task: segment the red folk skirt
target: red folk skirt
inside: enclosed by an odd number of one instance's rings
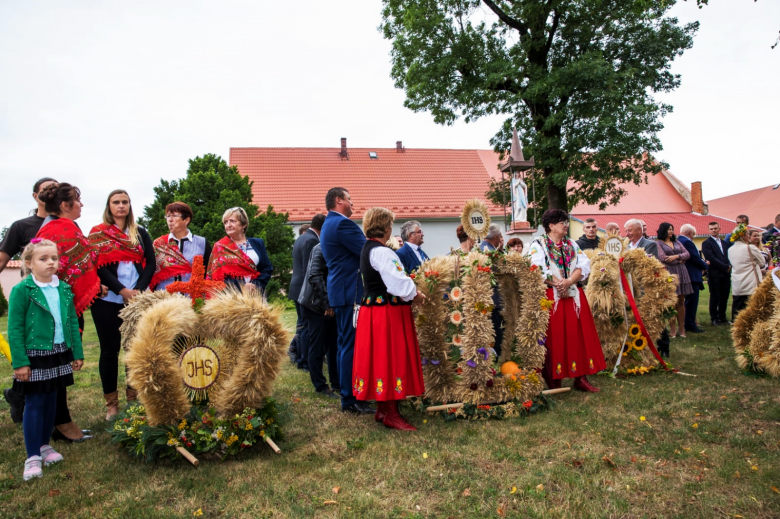
[[[425,393],[419,346],[411,306],[386,304],[379,306],[364,306],[360,308],[356,333],[353,363],[353,394],[359,400],[370,400],[383,401],[402,400],[409,396],[418,396]]]
[[[607,368],[592,314],[582,288],[578,288],[580,300],[580,312],[578,317],[574,299],[568,298],[559,300],[557,310],[551,309],[551,316],[548,327],[546,343],[547,353],[543,369],[551,379],[572,378],[594,374]],[[548,288],[546,297],[553,300],[554,296],[553,288]]]

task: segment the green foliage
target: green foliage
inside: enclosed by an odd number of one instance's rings
[[[245,409],[243,413],[234,417],[220,418],[216,416],[216,410],[207,406],[193,406],[188,415],[177,425],[150,426],[146,420],[146,412],[143,404],[137,403],[118,415],[109,431],[112,442],[122,445],[133,455],[149,462],[159,458],[171,458],[180,456],[175,447],[180,446],[185,448],[194,455],[213,452],[220,454],[223,459],[228,456],[233,456],[257,443],[263,443],[266,436],[276,441],[282,438],[282,431],[279,423],[286,406],[279,407],[273,399],[266,399],[265,403],[260,409]]]
[[[2,287],[2,285],[0,285],[0,317],[5,316],[8,310],[8,302],[4,294]]]
[[[249,219],[247,237],[263,238],[274,270],[266,292],[269,299],[278,298],[281,289],[288,290],[292,272],[292,248],[294,241],[294,233],[288,222],[288,213],[276,213],[270,205],[261,213],[258,207],[252,203],[252,183],[249,178],[240,174],[236,166],[229,166],[219,155],[207,154],[189,161],[189,167],[185,178],[177,181],[161,180],[160,185],[154,188],[155,200],[151,205],[144,208],[144,216],[139,220],[149,231],[153,238],[169,233],[165,217],[165,207],[175,201],[186,202],[193,210],[193,218],[189,228],[195,234],[203,236],[212,244],[225,236],[222,218],[225,210],[234,207],[244,207]]]
[[[676,0],[552,0],[546,1],[484,0],[384,0],[382,32],[392,43],[392,73],[396,86],[406,91],[405,106],[415,111],[429,110],[437,123],[451,125],[461,116],[468,122],[490,114],[510,115],[491,142],[497,152],[505,154],[510,146],[512,126],[520,131],[526,156],[535,156],[536,207],[568,209],[580,201],[603,206],[616,203],[625,194],[621,182],[641,183],[667,165],[645,159],[663,148],[657,134],[663,127],[660,119],[673,108],[653,98],[657,92],[670,92],[680,85],[680,77],[669,72],[672,60],[690,48],[699,23],[683,25],[666,15]]]

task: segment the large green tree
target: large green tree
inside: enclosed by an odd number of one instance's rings
[[[579,201],[602,204],[616,203],[624,193],[620,182],[640,183],[666,165],[645,159],[663,148],[657,134],[663,127],[660,119],[673,108],[655,99],[655,93],[673,91],[680,83],[680,77],[669,72],[672,60],[691,46],[698,23],[680,26],[677,20],[666,15],[676,0],[384,0],[382,31],[392,43],[392,78],[406,93],[405,106],[415,111],[429,110],[437,123],[451,125],[460,116],[468,122],[490,114],[510,115],[490,142],[499,153],[508,151],[512,127],[518,127],[527,157],[536,157],[535,185],[537,207],[569,209]]]
[[[292,248],[294,241],[294,233],[288,222],[288,213],[276,213],[270,205],[263,213],[253,204],[252,183],[249,178],[240,174],[236,166],[229,166],[219,155],[208,154],[191,160],[185,178],[175,181],[161,180],[160,185],[154,188],[155,199],[151,205],[144,208],[144,216],[140,220],[154,237],[169,233],[165,218],[165,207],[173,201],[181,201],[190,205],[194,214],[190,227],[193,233],[203,236],[213,243],[225,236],[222,216],[229,207],[241,207],[246,210],[249,220],[246,236],[263,238],[274,269],[272,278],[267,288],[268,297],[272,297],[289,288],[292,266]]]

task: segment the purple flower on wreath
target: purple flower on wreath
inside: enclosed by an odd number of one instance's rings
[[[476,368],[477,365],[476,364],[473,360],[468,360],[466,364],[470,367],[472,368]]]
[[[486,349],[484,348],[479,348],[476,352],[483,355],[485,360],[488,360],[489,356],[489,355]]]
[[[440,361],[438,360],[432,360],[429,362],[433,365],[439,365],[440,363]]]
[[[429,362],[427,358],[422,358],[422,361],[421,362],[423,366],[427,365]]]
[[[542,346],[546,345],[546,339],[544,338],[538,340],[538,345]]]

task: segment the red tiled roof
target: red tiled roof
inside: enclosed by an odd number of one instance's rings
[[[339,148],[230,148],[230,165],[236,165],[240,173],[249,177],[253,182],[254,203],[263,209],[270,204],[277,211],[289,213],[291,222],[309,221],[315,213],[325,213],[324,198],[329,188],[339,186],[348,189],[355,207],[353,218],[360,219],[365,211],[372,206],[380,206],[392,210],[398,218],[444,218],[459,217],[466,201],[475,198],[484,199],[491,176],[499,177],[497,153],[487,150],[406,149],[400,153],[394,148],[348,148],[349,160],[342,160]],[[488,202],[491,215],[502,215],[504,210]],[[371,159],[368,152],[377,152],[377,159]]]
[[[746,214],[749,218],[752,225],[763,227],[774,222],[775,217],[780,211],[780,188],[775,189],[776,186],[769,186],[762,188],[748,191],[712,200],[708,202],[710,212],[727,215],[735,218],[740,214]]]
[[[693,225],[697,232],[696,236],[708,237],[708,224],[714,221],[720,224],[722,234],[729,234],[736,226],[735,221],[712,215],[702,215],[695,213],[688,212],[684,213],[663,213],[633,214],[610,214],[600,213],[571,215],[580,222],[588,218],[595,218],[599,227],[602,231],[607,223],[613,222],[618,224],[622,232],[625,222],[633,218],[643,220],[647,225],[647,232],[648,236],[654,237],[661,223],[667,222],[673,225],[676,233],[678,233],[682,225],[687,224]]]
[[[624,183],[619,186],[628,193],[620,199],[617,205],[608,205],[602,212],[597,205],[579,204],[572,209],[571,214],[578,216],[598,213],[603,217],[608,214],[612,215],[625,214],[627,209],[637,214],[662,213],[690,213],[692,209],[691,203],[685,196],[691,197],[689,191],[676,177],[667,171],[658,174],[649,176],[647,184],[642,183],[638,185],[631,183]],[[719,214],[730,214],[728,213],[716,212]],[[714,212],[710,206],[710,212]]]

